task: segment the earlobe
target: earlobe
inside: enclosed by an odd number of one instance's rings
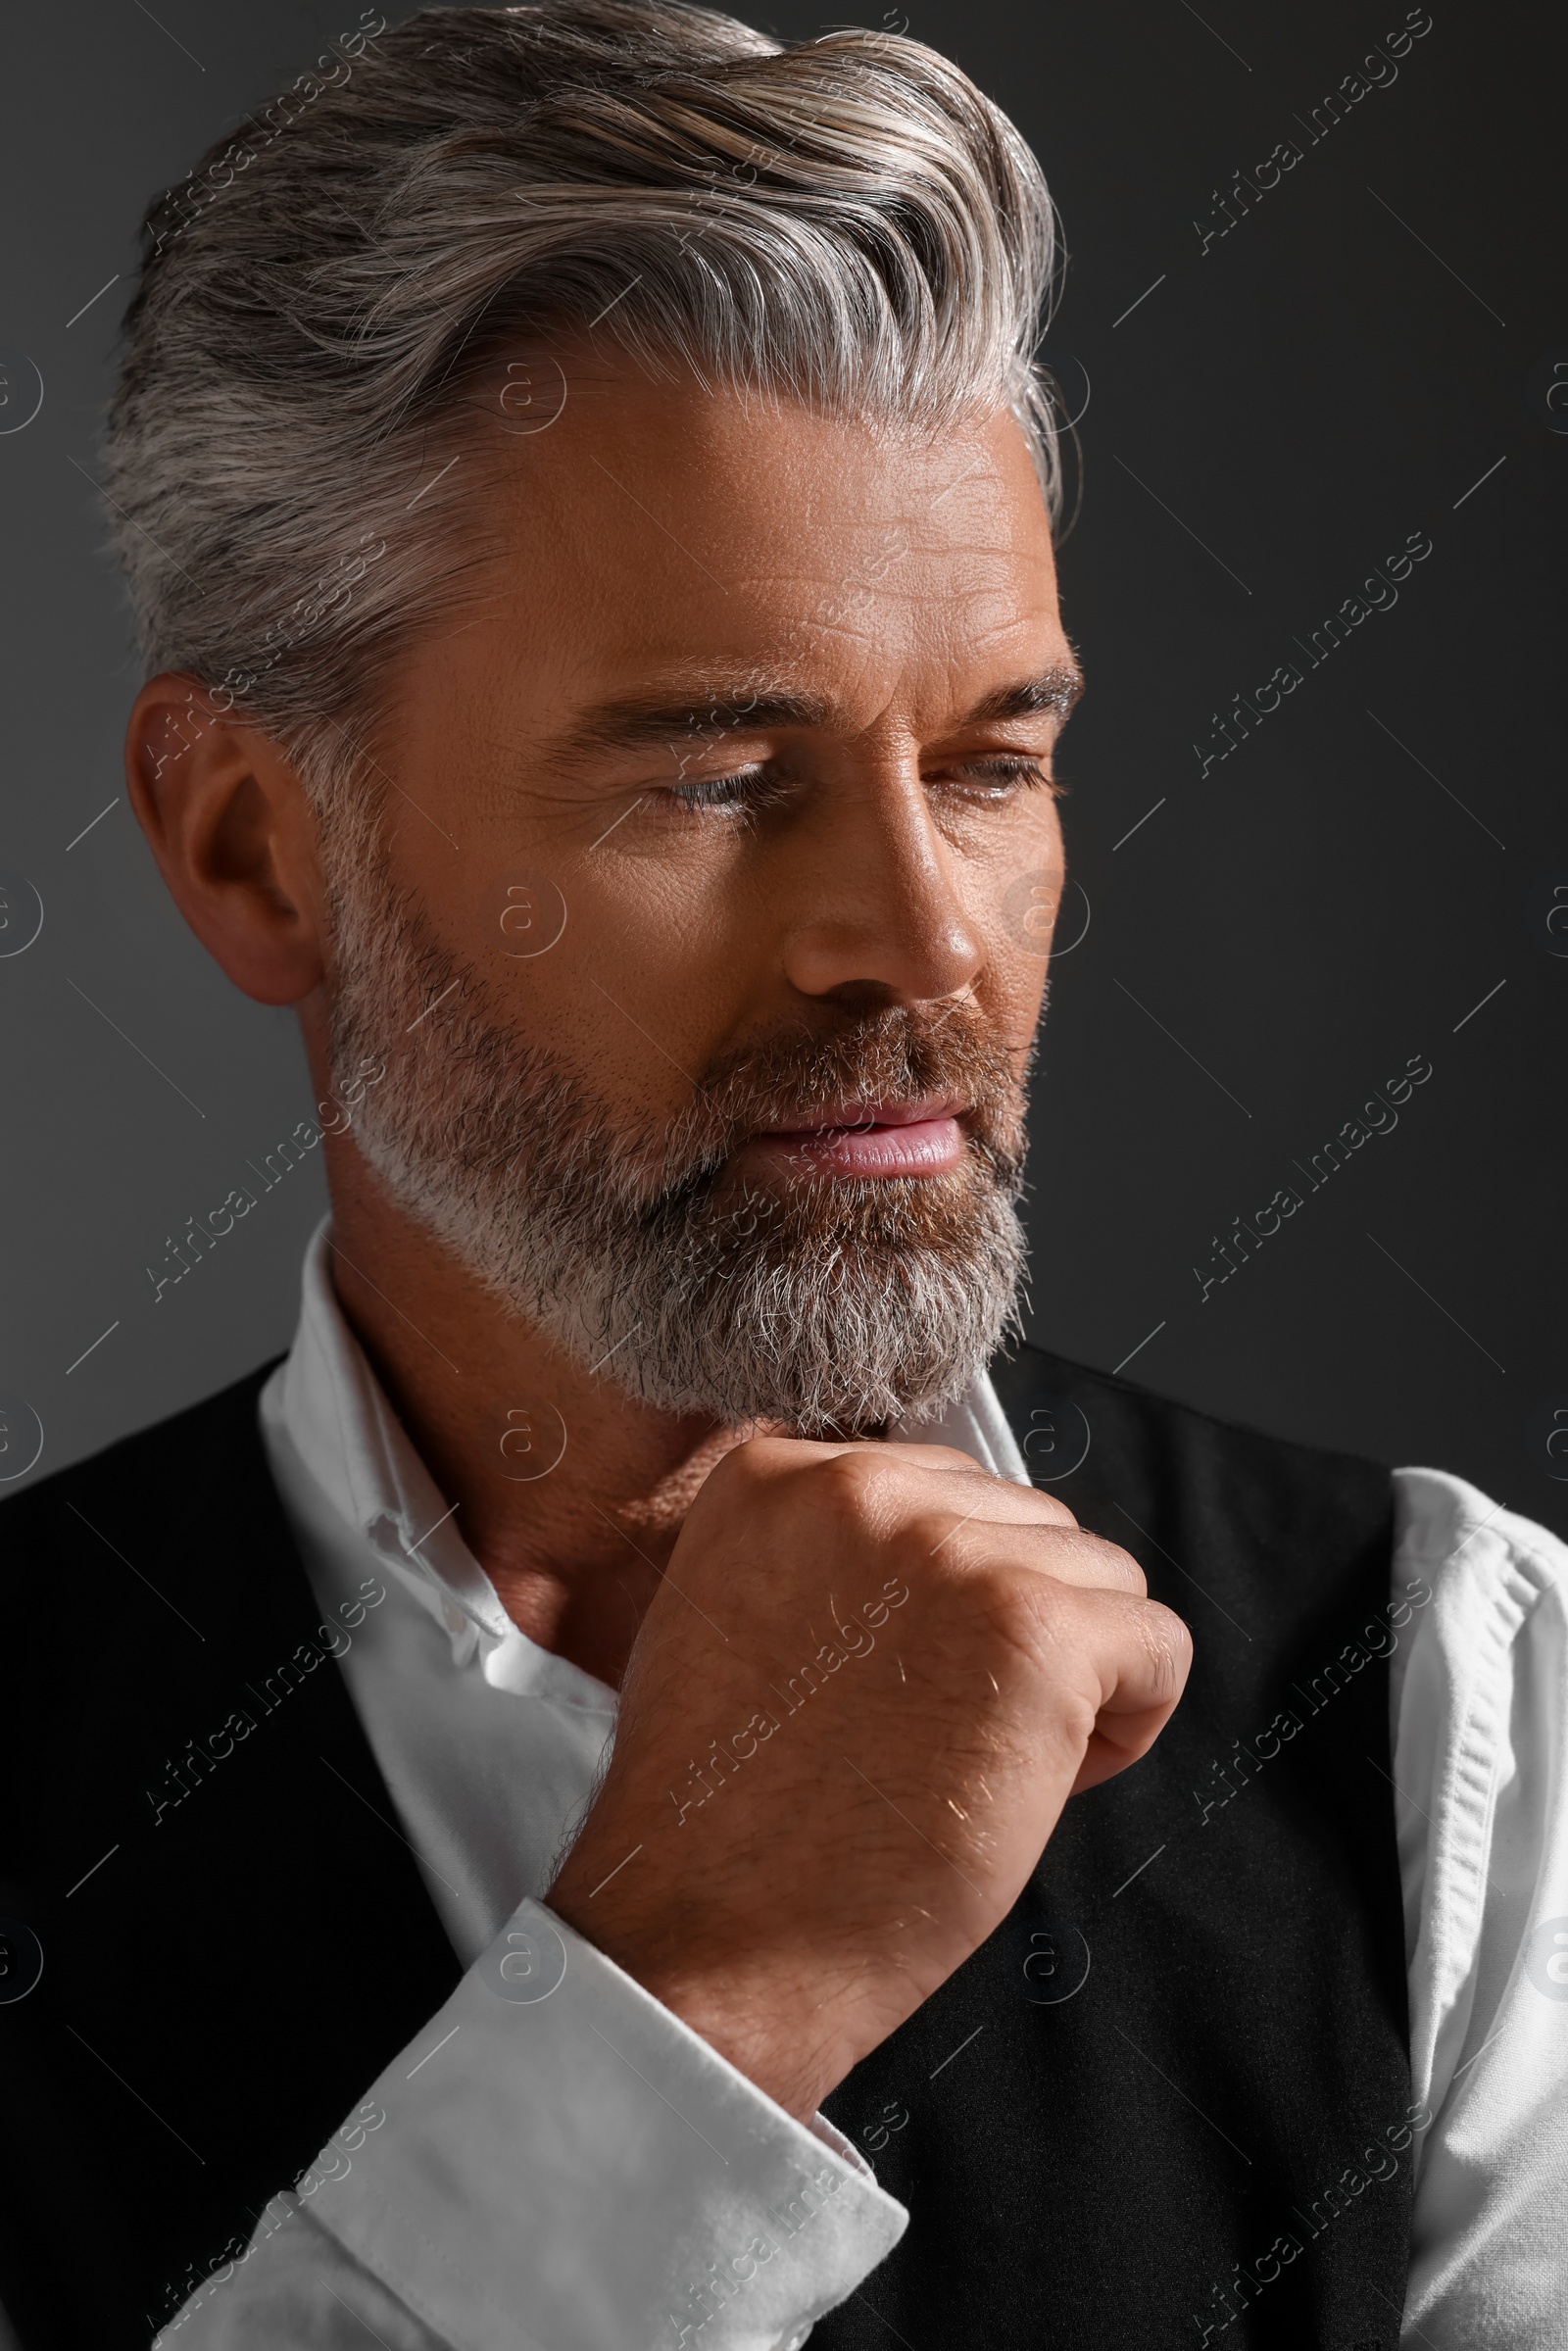
[[[323,905],[314,816],[301,782],[285,752],[263,731],[236,723],[191,675],[165,671],[144,685],[132,710],[124,747],[128,797],[167,885],[190,927],[236,985],[259,1002],[296,1004],[318,984],[323,974]]]

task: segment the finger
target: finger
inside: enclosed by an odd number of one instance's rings
[[[959,1516],[972,1516],[995,1523],[1041,1522],[1071,1526],[1077,1523],[1070,1509],[1054,1495],[986,1470],[965,1453],[948,1446],[877,1444],[857,1444],[819,1449],[836,1455],[853,1454],[865,1458],[871,1470],[885,1470],[889,1484],[899,1488],[918,1477],[922,1507],[937,1495],[950,1500]]]
[[[1161,1603],[1107,1592],[1075,1595],[1073,1604],[1092,1665],[1102,1684],[1102,1703],[1071,1792],[1093,1787],[1141,1758],[1152,1747],[1183,1692],[1192,1661],[1192,1639],[1184,1622]]]
[[[922,1469],[990,1479],[1026,1494],[1036,1490],[995,1476],[961,1448],[945,1445],[907,1442],[902,1440],[868,1439],[834,1441],[779,1438],[762,1438],[750,1441],[753,1447],[764,1447],[799,1456],[810,1455],[822,1458],[860,1453],[902,1469]]]
[[[999,1565],[1043,1575],[1078,1589],[1121,1591],[1141,1599],[1147,1592],[1147,1578],[1136,1560],[1116,1545],[1080,1528],[1069,1517],[1065,1524],[993,1519],[980,1515],[948,1517],[943,1511],[921,1514],[918,1541],[923,1548],[925,1535],[932,1537],[926,1554],[945,1564],[962,1569],[987,1569]]]
[[[1073,1527],[1078,1523],[1069,1507],[1055,1495],[984,1470],[963,1457],[960,1466],[919,1463],[910,1466],[923,1482],[925,1503],[939,1494],[961,1513],[991,1523],[1035,1523]]]
[[[987,1498],[986,1515],[1009,1519],[1040,1519],[1075,1525],[1072,1512],[1056,1496],[983,1468],[972,1456],[954,1446],[862,1440],[832,1442],[787,1438],[754,1437],[725,1456],[719,1466],[739,1466],[742,1455],[751,1467],[767,1477],[795,1475],[835,1459],[853,1458],[865,1464],[868,1472],[886,1471],[888,1480],[902,1482],[913,1476],[960,1481],[964,1498],[960,1508],[968,1510],[982,1491]]]

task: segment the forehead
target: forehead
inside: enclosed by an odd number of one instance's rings
[[[1006,410],[968,414],[941,430],[889,426],[701,386],[584,371],[566,373],[564,401],[548,429],[515,437],[494,465],[492,612],[505,633],[566,691],[599,683],[605,674],[688,675],[707,664],[728,684],[755,672],[770,679],[962,671],[964,687],[984,691],[984,672],[1046,666],[1063,654],[1048,519],[1022,429]]]

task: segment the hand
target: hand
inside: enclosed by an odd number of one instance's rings
[[[631,1654],[612,1763],[548,1903],[794,2114],[803,2118],[977,1947],[1013,1906],[1070,1794],[1111,1776],[1146,1753],[1181,1696],[1192,1653],[1183,1622],[1148,1596],[1141,1569],[1118,1547],[1083,1532],[1055,1498],[992,1477],[948,1447],[756,1439],[728,1454],[700,1491]]]

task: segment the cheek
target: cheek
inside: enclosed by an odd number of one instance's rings
[[[565,920],[556,944],[533,958],[490,957],[497,992],[519,1038],[537,1042],[581,1069],[593,1092],[629,1110],[671,1110],[689,1101],[692,1079],[725,1039],[748,986],[745,950],[758,944],[755,924],[738,931],[733,918],[734,890],[710,859],[666,864],[628,858],[596,874],[564,873]]]
[[[1043,983],[1047,957],[1082,928],[1082,893],[1067,889],[1063,844],[1054,803],[1044,798],[1017,810],[1015,819],[964,860],[961,882],[964,898],[999,968],[1017,972],[1024,986]]]
[[[1025,955],[1010,947],[999,947],[989,960],[975,991],[1000,1035],[1011,1049],[1014,1067],[1019,1074],[1026,1068],[1033,1037],[1041,1017],[1049,966],[1045,958],[1032,949]]]
[[[965,896],[986,947],[986,965],[976,990],[1004,1035],[1015,1046],[1017,1065],[1022,1069],[1040,1016],[1053,950],[1077,944],[1086,910],[1081,892],[1066,884],[1063,847],[1054,802],[1046,802],[1043,813],[1032,808],[1008,841],[969,866]]]

